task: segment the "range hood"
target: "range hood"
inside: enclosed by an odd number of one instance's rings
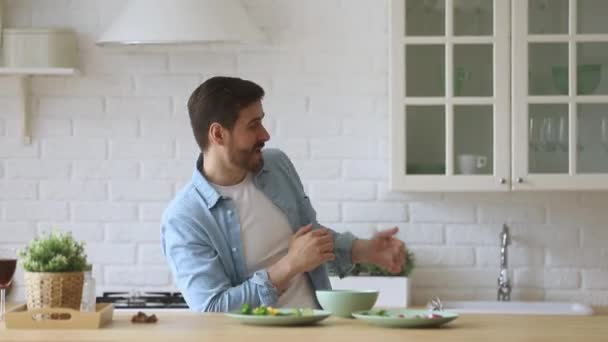
[[[133,44],[183,44],[206,43],[238,43],[257,42],[265,40],[262,33],[250,20],[240,0],[130,0],[122,11],[96,43],[100,45]]]

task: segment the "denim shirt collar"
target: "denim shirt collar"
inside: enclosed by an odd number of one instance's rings
[[[206,204],[209,209],[213,208],[222,197],[222,195],[216,190],[202,173],[200,170],[202,170],[203,160],[203,155],[204,154],[200,153],[195,164],[192,177],[192,183],[201,194]],[[258,185],[259,177],[264,174],[271,171],[265,162],[262,168],[255,176],[254,179],[254,184]]]

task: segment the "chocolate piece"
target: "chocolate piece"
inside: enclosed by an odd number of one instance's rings
[[[131,321],[133,323],[156,323],[158,320],[155,314],[153,314],[150,316],[148,316],[144,313],[140,311],[137,314],[132,316]]]

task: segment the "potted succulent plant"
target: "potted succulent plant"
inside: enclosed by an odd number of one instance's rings
[[[411,291],[409,277],[415,266],[415,258],[414,253],[408,250],[406,254],[406,260],[403,268],[401,272],[395,274],[390,272],[383,268],[370,264],[357,264],[347,277],[339,278],[335,273],[330,270],[330,281],[333,289],[379,290],[379,296],[375,305],[381,307],[408,307],[410,303]]]
[[[40,308],[54,307],[71,308],[76,310],[80,309],[84,276],[84,272],[87,268],[87,261],[83,243],[75,241],[70,233],[53,232],[55,233],[45,233],[31,241],[19,254],[24,271],[27,305],[29,310]]]

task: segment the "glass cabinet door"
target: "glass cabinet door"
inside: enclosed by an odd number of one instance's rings
[[[586,0],[526,0],[513,2],[513,42],[513,86],[512,103],[514,122],[514,136],[513,173],[515,189],[595,189],[608,187],[608,26],[608,1]]]
[[[426,191],[509,190],[510,169],[509,77],[509,1],[499,0],[391,0],[391,7],[391,143],[391,187],[396,190]]]

